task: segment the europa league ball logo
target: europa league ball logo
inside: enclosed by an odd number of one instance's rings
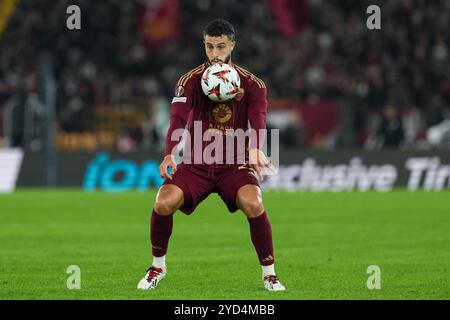
[[[229,121],[230,120],[232,116],[232,112],[228,105],[224,104],[220,104],[216,106],[215,106],[213,110],[213,116],[215,120],[221,123],[225,123]]]

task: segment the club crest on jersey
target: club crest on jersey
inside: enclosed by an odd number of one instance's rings
[[[227,104],[218,104],[213,108],[212,113],[215,120],[220,123],[224,123],[228,122],[231,118],[232,116],[232,112],[230,108]]]
[[[238,94],[235,97],[236,100],[239,101],[243,98],[244,94],[244,90],[243,88],[239,88]]]
[[[181,86],[178,86],[175,90],[175,94],[174,92],[175,97],[181,97],[184,93],[184,87],[180,85]]]

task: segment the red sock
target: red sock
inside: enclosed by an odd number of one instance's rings
[[[262,214],[255,218],[248,218],[250,229],[251,239],[256,250],[259,260],[260,264],[264,266],[270,265],[274,263],[274,257],[271,226],[266,213],[265,210]]]
[[[169,239],[171,235],[173,226],[173,215],[166,215],[168,216],[158,214],[154,209],[151,218],[151,223],[150,227],[151,231],[151,236],[152,252],[153,256],[158,257],[164,256],[167,252],[168,245]]]

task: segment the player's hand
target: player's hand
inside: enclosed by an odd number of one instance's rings
[[[260,150],[255,148],[256,149],[253,149],[249,150],[249,165],[256,173],[257,174],[260,181],[263,181],[263,174],[268,174],[266,173],[274,172],[274,168],[272,163],[270,162],[266,156],[263,151]]]
[[[163,178],[168,178],[171,180],[172,180],[172,176],[177,170],[177,166],[175,161],[175,157],[171,154],[167,155],[166,155],[163,160],[159,167],[160,172],[160,176]],[[170,174],[169,175],[168,168],[170,168],[172,169],[172,173]]]

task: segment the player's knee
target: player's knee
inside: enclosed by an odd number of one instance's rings
[[[246,216],[250,218],[254,218],[258,216],[263,213],[264,210],[262,202],[258,199],[254,199],[256,200],[247,200],[242,203],[241,202],[242,209],[246,215]]]
[[[174,213],[178,208],[177,209],[176,204],[174,201],[170,201],[170,199],[164,198],[160,199],[159,197],[155,202],[154,209],[158,214],[163,215],[170,215]]]

